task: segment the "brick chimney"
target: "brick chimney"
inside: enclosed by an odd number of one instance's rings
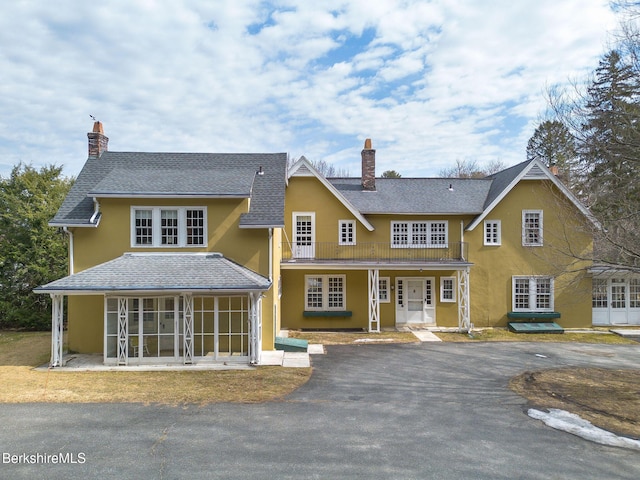
[[[372,149],[371,139],[366,139],[365,141],[364,148],[361,153],[362,159],[362,186],[365,191],[376,191],[375,180],[375,149]]]
[[[93,127],[93,131],[87,134],[88,138],[88,153],[89,157],[99,157],[103,152],[108,151],[108,138],[104,135],[102,123],[98,121],[95,121]]]

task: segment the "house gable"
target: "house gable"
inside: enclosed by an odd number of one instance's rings
[[[549,180],[591,223],[598,226],[598,222],[588,210],[563,183],[559,181],[555,175],[538,159],[534,159],[519,164],[487,177],[493,181],[489,190],[483,211],[465,229],[471,231],[481,224],[494,209],[507,195],[516,185],[522,181],[539,180]]]
[[[313,177],[319,180],[322,185],[369,231],[373,231],[374,227],[354,205],[328,180],[303,156],[289,169],[288,178],[297,177]]]

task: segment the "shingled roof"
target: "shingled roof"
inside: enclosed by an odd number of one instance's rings
[[[263,276],[224,257],[220,253],[200,254],[138,253],[128,253],[115,259],[80,272],[60,279],[35,289],[35,293],[105,293],[113,291],[148,292],[152,291],[175,292],[189,291],[196,292],[235,293],[251,291],[264,291],[270,288],[271,282]]]
[[[376,178],[376,191],[363,190],[360,178],[329,178],[328,180],[341,194],[363,214],[478,214],[482,212],[486,197],[492,182],[484,179],[424,178]]]
[[[71,190],[50,225],[55,226],[94,226],[98,219],[95,215],[93,198],[115,197],[136,198],[195,198],[251,198],[250,211],[241,216],[240,226],[245,228],[280,227],[284,225],[284,195],[287,157],[286,153],[166,153],[122,152],[105,151],[98,157],[89,157]]]

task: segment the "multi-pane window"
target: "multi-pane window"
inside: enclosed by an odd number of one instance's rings
[[[186,241],[187,245],[204,245],[205,233],[205,213],[204,209],[186,209]]]
[[[392,247],[396,248],[407,247],[415,247],[446,246],[448,234],[448,222],[444,221],[428,221],[426,222],[391,222],[391,239]]]
[[[205,245],[206,233],[206,208],[170,207],[154,207],[144,208],[132,207],[132,214],[131,245],[139,247],[184,247]]]
[[[636,278],[629,279],[629,286],[630,308],[640,308],[640,279]]]
[[[522,242],[523,246],[541,246],[543,243],[543,212],[540,210],[523,210],[522,215]]]
[[[592,281],[592,308],[605,308],[608,306],[607,283],[608,283],[606,279],[602,279],[594,278]]]
[[[307,275],[305,278],[305,304],[307,310],[344,310],[346,304],[345,295],[345,275]]]
[[[338,276],[331,276],[327,278],[328,287],[327,304],[329,310],[336,309],[344,309],[344,277]]]
[[[428,222],[429,227],[430,231],[429,244],[432,245],[447,245],[447,222]]]
[[[513,311],[553,311],[553,277],[513,277],[512,291],[513,293]]]
[[[380,303],[390,303],[390,295],[389,291],[390,279],[389,277],[379,277],[378,284],[378,299]]]
[[[134,227],[135,245],[151,245],[153,242],[153,210],[144,210],[140,209],[135,211],[134,222]]]
[[[306,309],[311,310],[322,309],[323,305],[323,276],[306,276]]]
[[[500,220],[486,220],[484,223],[484,245],[501,245],[501,224]]]
[[[409,224],[405,222],[406,223],[396,222],[392,222],[392,245],[397,246],[403,246],[409,244],[408,237],[409,239],[408,231],[409,233]]]
[[[339,220],[339,245],[356,245],[355,228],[355,222],[351,220]]]
[[[620,309],[622,308],[626,308],[626,283],[624,278],[613,278],[611,281],[611,307]]]
[[[178,245],[178,214],[177,210],[161,210],[161,241],[162,245]]]
[[[455,277],[441,277],[440,282],[440,302],[456,302],[455,289]]]

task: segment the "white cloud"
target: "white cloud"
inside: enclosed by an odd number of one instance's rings
[[[65,164],[67,174],[77,174],[86,157],[86,132],[91,128],[90,113],[103,121],[112,150],[167,151],[284,151],[333,162],[357,175],[363,138],[373,138],[380,170],[392,168],[408,175],[433,175],[457,159],[521,161],[538,114],[545,109],[544,87],[593,70],[614,22],[606,1],[544,0],[475,2],[471,0],[398,1],[332,0],[326,2],[245,0],[174,2],[168,0],[94,3],[64,0],[57,2],[8,2],[0,19],[0,71],[4,72],[0,90],[0,170],[20,161]]]

